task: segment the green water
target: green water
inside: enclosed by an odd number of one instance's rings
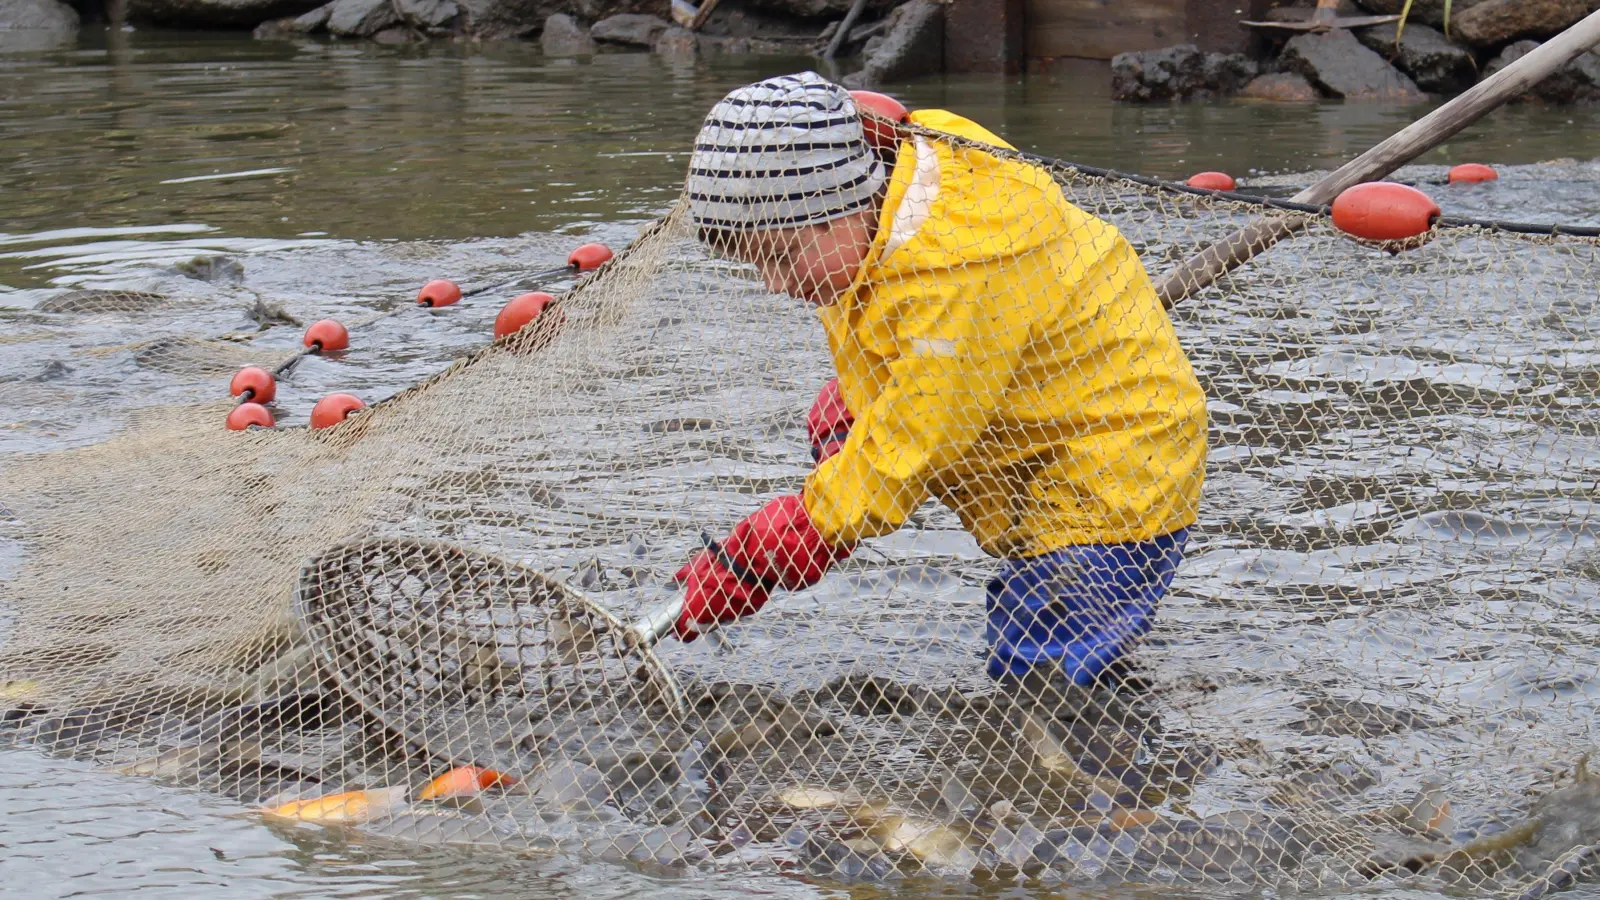
[[[676,63],[643,54],[608,54],[586,60],[547,60],[529,46],[383,48],[361,44],[250,41],[246,36],[87,31],[73,48],[0,55],[0,313],[25,311],[56,287],[89,284],[156,289],[185,283],[164,265],[218,250],[243,259],[252,286],[286,300],[301,318],[365,308],[436,273],[471,281],[491,271],[560,263],[562,248],[590,236],[620,244],[675,197],[691,139],[705,109],[732,85],[814,64],[808,59],[761,58]],[[0,894],[22,897],[633,897],[838,896],[848,891],[795,879],[734,877],[690,880],[596,864],[429,851],[414,846],[332,837],[316,829],[271,830],[228,801],[18,751],[0,751]],[[1026,79],[952,78],[889,87],[913,106],[944,106],[976,119],[1025,149],[1170,178],[1217,167],[1241,175],[1306,171],[1335,165],[1410,121],[1423,110],[1335,104],[1283,107],[1240,103],[1127,109],[1109,103],[1103,74],[1088,72]],[[92,440],[113,426],[93,424],[122,407],[195,398],[190,387],[76,360],[67,350],[131,340],[125,320],[85,320],[75,338],[0,318],[0,334],[30,339],[0,346],[0,375],[18,389],[2,395],[4,450],[41,449],[59,440]],[[1599,154],[1600,110],[1504,109],[1423,161],[1484,161],[1508,166]],[[492,311],[463,314],[425,336],[386,330],[384,345],[401,347],[356,376],[310,360],[292,387],[310,397],[331,388],[390,389],[432,372],[459,350],[480,343]],[[1501,191],[1460,193],[1452,210],[1539,220],[1596,221],[1597,185],[1509,173]],[[892,889],[901,896],[1039,896],[1040,887],[916,881]],[[209,334],[239,326],[236,306],[184,312],[158,327]],[[65,380],[35,375],[56,352],[75,361]],[[30,405],[74,412],[75,422],[30,418]],[[1108,892],[1074,886],[1061,897],[1105,897]]]

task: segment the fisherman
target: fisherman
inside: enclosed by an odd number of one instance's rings
[[[988,672],[1001,681],[1047,676],[1054,683],[1092,686],[1144,636],[1182,557],[1188,528],[1196,519],[1206,449],[1205,398],[1136,252],[1116,229],[1069,204],[1047,170],[973,145],[1011,148],[989,130],[944,110],[918,110],[895,146],[874,152],[851,94],[812,72],[769,79],[734,90],[711,109],[697,138],[687,183],[688,216],[711,251],[754,265],[770,290],[804,300],[817,309],[838,376],[823,387],[807,418],[816,467],[799,493],[772,500],[737,525],[726,539],[697,553],[676,576],[687,592],[677,631],[681,640],[760,609],[778,587],[792,592],[814,585],[862,539],[893,533],[931,495],[955,512],[984,551],[1004,561],[986,589]]]

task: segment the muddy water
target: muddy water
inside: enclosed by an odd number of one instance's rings
[[[362,316],[403,298],[423,278],[446,273],[473,284],[559,263],[578,238],[622,243],[675,195],[686,146],[704,109],[730,85],[810,63],[801,59],[673,65],[642,54],[550,62],[524,47],[408,49],[91,33],[74,49],[0,56],[0,383],[0,451],[13,452],[95,441],[121,426],[130,410],[213,396],[243,347],[270,356],[293,348],[300,329],[273,321]],[[1449,342],[1474,324],[1396,302],[1402,271],[1392,284],[1358,284],[1353,305],[1313,296],[1294,317],[1270,291],[1229,311],[1183,316],[1185,336],[1211,377],[1219,435],[1207,529],[1169,613],[1199,629],[1226,630],[1230,603],[1285,617],[1280,634],[1304,636],[1293,650],[1239,647],[1231,667],[1337,671],[1340,648],[1395,668],[1394,676],[1466,696],[1499,684],[1517,708],[1593,712],[1594,575],[1560,561],[1594,545],[1593,522],[1578,496],[1599,467],[1593,437],[1532,434],[1526,444],[1508,442],[1490,407],[1342,432],[1326,392],[1347,388],[1377,409],[1391,385],[1412,386],[1419,404],[1443,404],[1452,382],[1517,400],[1535,386],[1518,379],[1552,365],[1542,332],[1485,360]],[[596,864],[513,861],[266,828],[225,801],[95,772],[80,764],[0,752],[0,889],[24,895],[245,896],[733,896],[754,890],[787,897],[833,892],[787,879],[672,880]],[[1324,105],[1288,109],[1238,104],[1127,110],[1109,105],[1095,75],[922,83],[901,92],[915,105],[944,105],[980,119],[1025,148],[1169,177],[1202,168],[1283,173],[1332,165],[1392,131],[1418,111]],[[1504,110],[1429,161],[1485,160],[1514,166],[1497,187],[1437,193],[1452,211],[1597,223],[1600,171],[1588,164],[1519,165],[1594,153],[1595,111]],[[283,390],[287,410],[335,388],[382,396],[484,340],[495,304],[469,303],[449,314],[400,316],[377,325],[344,360],[309,360]],[[1497,657],[1494,645],[1465,645],[1475,621],[1430,622],[1423,610],[1371,601],[1481,588],[1500,592],[1508,614],[1563,616],[1577,647]],[[68,316],[36,311],[66,288],[100,286],[187,298],[162,311],[127,309]],[[1564,500],[1528,510],[1528,496],[1474,506],[1463,498],[1517,467],[1573,473],[1548,490]],[[1562,399],[1592,397],[1593,285],[1576,289],[1564,353],[1577,378]],[[1266,438],[1262,402],[1323,416],[1320,434],[1344,449],[1335,462],[1299,455],[1293,426]],[[1349,487],[1381,476],[1438,479],[1464,510]],[[887,555],[972,554],[955,533],[931,528]],[[807,602],[844,609],[856,594],[878,591],[869,574],[837,579]],[[241,263],[243,278],[197,279],[174,265],[221,252]],[[1208,712],[1247,720],[1263,697],[1230,683]],[[1307,614],[1273,610],[1273,598],[1317,594],[1338,605]],[[1015,890],[918,881],[899,890],[915,896]],[[214,341],[208,358],[177,339],[231,333],[250,341]],[[1499,549],[1535,541],[1550,549],[1543,560]],[[1441,556],[1473,576],[1453,585],[1441,575]],[[1380,324],[1398,337],[1363,344],[1358,336]],[[1451,653],[1447,669],[1419,668],[1434,651]],[[1252,351],[1252,382],[1230,377]],[[1361,729],[1325,715],[1314,727]],[[0,542],[0,578],[16,550]],[[250,314],[261,299],[282,309]]]

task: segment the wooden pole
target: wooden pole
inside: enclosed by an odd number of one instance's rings
[[[829,43],[823,55],[825,59],[832,60],[845,41],[849,31],[865,8],[866,0],[855,0],[852,4]]]
[[[1292,198],[1295,202],[1325,204],[1355,184],[1380,179],[1464,129],[1511,98],[1526,91],[1600,42],[1600,11],[1597,11],[1458,97],[1395,134]],[[1259,219],[1193,256],[1161,279],[1156,288],[1164,306],[1170,309],[1175,303],[1213,283],[1216,279],[1303,227],[1303,218],[1273,214]]]

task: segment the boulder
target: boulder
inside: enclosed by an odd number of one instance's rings
[[[395,0],[394,5],[399,16],[403,22],[417,29],[428,30],[442,29],[454,21],[460,14],[460,8],[454,0]]]
[[[1287,70],[1300,73],[1327,95],[1353,101],[1370,101],[1404,104],[1426,101],[1426,97],[1412,80],[1397,70],[1376,53],[1364,46],[1348,31],[1339,29],[1323,33],[1299,34],[1287,42],[1280,61]]]
[[[347,37],[369,37],[400,22],[392,0],[333,0],[325,28],[332,34]]]
[[[75,34],[79,24],[79,16],[75,10],[57,0],[0,0],[0,32],[37,32],[63,34]]]
[[[461,9],[461,28],[467,35],[480,40],[503,40],[519,38],[538,32],[549,15],[561,11],[562,3],[558,0],[455,0]]]
[[[1466,11],[1452,14],[1452,36],[1470,45],[1481,48],[1494,46],[1522,38],[1545,38],[1555,35],[1589,13],[1587,0],[1485,0]]]
[[[1477,75],[1475,59],[1470,51],[1451,42],[1439,31],[1428,26],[1412,23],[1404,27],[1398,47],[1395,41],[1396,28],[1392,25],[1382,25],[1359,29],[1355,32],[1360,42],[1391,62],[1414,81],[1424,91],[1449,94],[1457,93],[1471,86]]]
[[[1240,92],[1239,96],[1244,98],[1280,102],[1308,102],[1317,100],[1319,95],[1316,89],[1302,76],[1292,73],[1278,73],[1259,76],[1248,83]]]
[[[1114,100],[1133,102],[1159,102],[1205,98],[1233,94],[1243,88],[1257,74],[1258,68],[1254,62],[1239,54],[1205,53],[1193,44],[1184,44],[1157,50],[1117,54],[1112,61],[1112,90]]]
[[[841,19],[851,5],[851,0],[746,0],[742,5],[757,11],[804,19]],[[872,18],[888,12],[894,8],[898,0],[868,0],[864,14],[864,18]]]
[[[543,52],[549,56],[580,56],[594,54],[596,44],[587,31],[580,26],[571,16],[564,13],[551,14],[546,20],[540,39]]]
[[[1445,0],[1411,0],[1411,8],[1407,20],[1407,28],[1419,23],[1438,28],[1443,27],[1445,23],[1444,14]],[[1372,14],[1389,15],[1401,14],[1408,0],[1357,0],[1358,5]],[[1466,10],[1481,3],[1486,0],[1454,0],[1451,4],[1451,14],[1452,22]]]
[[[675,26],[662,32],[656,39],[652,47],[654,52],[663,56],[686,58],[698,56],[698,36],[687,29]]]
[[[291,33],[307,34],[325,30],[334,3],[329,3],[302,15],[288,20],[285,30]]]
[[[891,12],[892,21],[879,44],[868,54],[864,68],[845,77],[842,82],[850,88],[866,88],[889,81],[898,81],[941,72],[943,68],[944,42],[944,7],[935,0],[911,0]]]
[[[1600,51],[1591,51],[1582,55],[1515,99],[1519,102],[1534,102],[1552,104],[1600,104]],[[1510,44],[1485,68],[1484,77],[1490,76],[1539,46],[1539,42],[1528,40]]]
[[[317,7],[323,0],[127,0],[126,18],[132,22],[200,28],[252,28],[271,19],[298,16]]]
[[[637,13],[623,13],[600,20],[591,27],[590,34],[593,40],[648,48],[653,46],[656,38],[670,27],[669,23],[657,16]]]
[[[0,51],[40,51],[57,49],[71,45],[76,41],[79,17],[76,11],[57,0],[0,0]]]

